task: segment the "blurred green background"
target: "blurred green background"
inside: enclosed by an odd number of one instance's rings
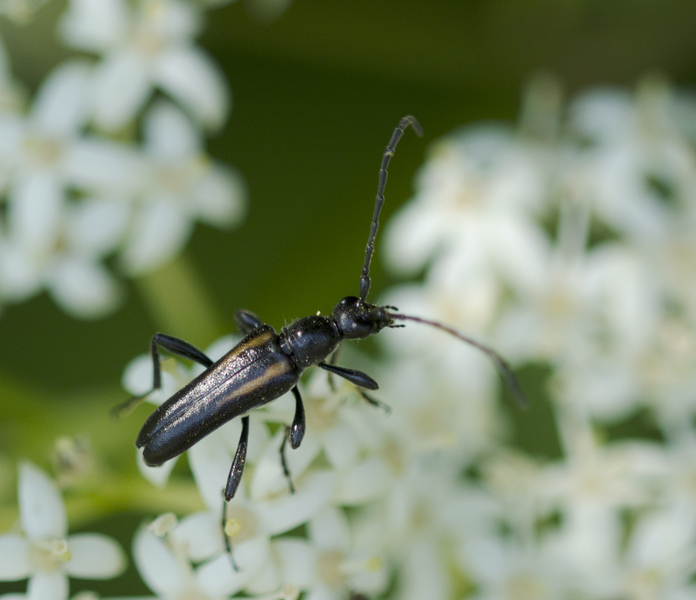
[[[101,458],[116,470],[133,468],[133,441],[147,409],[119,423],[109,420],[108,410],[126,395],[119,386],[123,367],[136,355],[146,351],[151,333],[162,330],[203,348],[220,335],[233,330],[233,311],[246,307],[277,328],[297,317],[330,310],[341,297],[357,292],[381,154],[394,126],[403,114],[416,114],[426,131],[422,141],[408,132],[392,164],[383,221],[412,194],[412,179],[431,142],[462,124],[486,119],[515,120],[524,83],[540,71],[550,73],[562,83],[567,94],[598,83],[633,86],[642,75],[658,72],[685,88],[696,80],[696,3],[692,0],[297,0],[273,23],[254,18],[244,1],[211,12],[201,41],[226,72],[235,101],[227,127],[209,143],[210,154],[240,170],[249,188],[249,213],[241,228],[225,232],[199,225],[186,251],[178,261],[142,279],[126,282],[127,301],[115,315],[102,321],[78,321],[62,313],[45,294],[21,305],[6,306],[0,317],[0,452],[13,457],[28,456],[44,467],[57,436],[89,432]],[[15,75],[33,91],[52,68],[71,53],[56,42],[53,27],[65,3],[52,0],[26,28],[0,22],[0,34],[8,45]],[[373,299],[392,281],[381,267],[379,239],[373,269]],[[14,468],[0,481],[3,504],[14,504]],[[128,503],[116,490],[99,493],[103,502]],[[1,531],[16,507],[0,514]],[[122,529],[117,523],[102,529]]]

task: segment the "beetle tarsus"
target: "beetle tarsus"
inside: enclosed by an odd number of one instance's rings
[[[379,400],[368,394],[362,389],[358,388],[357,390],[360,396],[368,403],[376,408],[380,408],[387,414],[391,414],[392,410],[389,405]]]
[[[291,494],[295,494],[295,488],[293,484],[290,471],[287,463],[286,456],[286,444],[291,434],[290,427],[285,426],[286,433],[283,437],[279,452],[280,452],[281,465],[283,470],[284,475],[288,483],[289,489]]]
[[[233,556],[232,549],[232,544],[230,538],[226,532],[226,517],[227,499],[223,497],[222,517],[222,521],[221,525],[223,538],[227,556],[234,571],[238,573],[240,569]]]

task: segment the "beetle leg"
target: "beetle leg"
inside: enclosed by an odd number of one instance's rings
[[[233,498],[241,480],[244,469],[248,442],[249,424],[249,415],[242,417],[242,431],[233,462],[229,473],[224,495],[226,502]]]
[[[177,338],[163,334],[157,333],[151,339],[150,351],[153,362],[153,390],[161,388],[161,364],[158,346],[177,356],[188,359],[198,363],[207,368],[213,364],[213,361],[197,348],[189,343]]]
[[[123,403],[119,404],[112,409],[112,414],[116,416],[124,416],[136,408],[144,399],[148,395],[152,392],[161,388],[161,362],[160,353],[158,347],[163,349],[174,355],[191,360],[200,364],[205,367],[212,365],[213,361],[201,351],[194,346],[187,342],[178,338],[157,332],[151,339],[150,346],[150,353],[153,364],[153,385],[152,389],[144,394],[131,397]]]
[[[296,405],[294,418],[292,424],[292,425],[288,431],[288,436],[290,444],[293,449],[297,449],[300,445],[304,435],[306,427],[306,421],[304,408],[302,399],[299,391],[298,386],[294,386],[291,390],[295,398]]]
[[[291,494],[295,494],[295,489],[292,480],[290,472],[287,464],[285,451],[287,442],[290,435],[291,428],[286,427],[286,435],[282,437],[284,438],[280,447],[280,456],[283,472],[287,480]]]
[[[323,362],[317,364],[318,366],[328,371],[346,379],[357,386],[371,390],[375,390],[379,387],[376,381],[366,374],[360,371],[345,368]]]
[[[335,366],[337,361],[338,355],[340,349],[340,345],[333,353],[330,358],[328,365]],[[328,378],[330,387],[332,392],[336,392],[336,386],[334,378],[332,373],[330,371]]]
[[[387,414],[391,414],[391,407],[385,403],[384,403],[369,395],[360,388],[358,388],[357,391],[363,399],[373,406],[377,408],[381,408]]]
[[[240,331],[246,335],[250,333],[255,329],[263,325],[263,321],[254,313],[250,311],[242,309],[235,312],[234,317],[236,324]]]

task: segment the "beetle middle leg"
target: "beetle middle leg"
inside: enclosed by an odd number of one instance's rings
[[[240,331],[246,335],[264,324],[262,320],[254,313],[244,309],[240,309],[235,312],[234,317],[236,324]]]

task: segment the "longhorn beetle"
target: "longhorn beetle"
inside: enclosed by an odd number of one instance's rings
[[[233,498],[242,478],[246,457],[249,427],[249,412],[291,391],[295,400],[295,415],[280,448],[281,463],[291,491],[294,491],[285,459],[286,441],[294,450],[300,446],[305,432],[305,412],[297,382],[305,368],[316,365],[353,383],[364,398],[372,404],[384,406],[363,391],[378,389],[378,383],[365,373],[336,365],[325,360],[336,351],[343,340],[366,338],[386,328],[404,327],[398,321],[412,321],[438,328],[479,349],[489,356],[518,400],[526,405],[526,399],[512,371],[502,357],[489,347],[441,323],[396,312],[396,307],[370,304],[367,299],[371,281],[369,271],[384,198],[388,165],[405,130],[410,126],[421,136],[421,126],[413,116],[406,116],[398,123],[384,152],[379,172],[378,188],[360,281],[359,296],[347,296],[338,302],[331,316],[316,315],[299,319],[277,332],[250,311],[238,310],[233,317],[246,337],[216,363],[188,342],[158,332],[151,338],[150,351],[153,364],[153,391],[161,387],[160,349],[203,365],[207,369],[177,392],[150,415],[137,437],[136,446],[143,449],[143,458],[148,465],[157,466],[181,454],[210,433],[235,417],[242,418],[242,431],[224,490],[225,503]],[[231,558],[230,540],[225,533],[225,543]],[[124,407],[144,397],[140,396],[125,403]],[[225,521],[225,511],[223,502],[223,532]]]

